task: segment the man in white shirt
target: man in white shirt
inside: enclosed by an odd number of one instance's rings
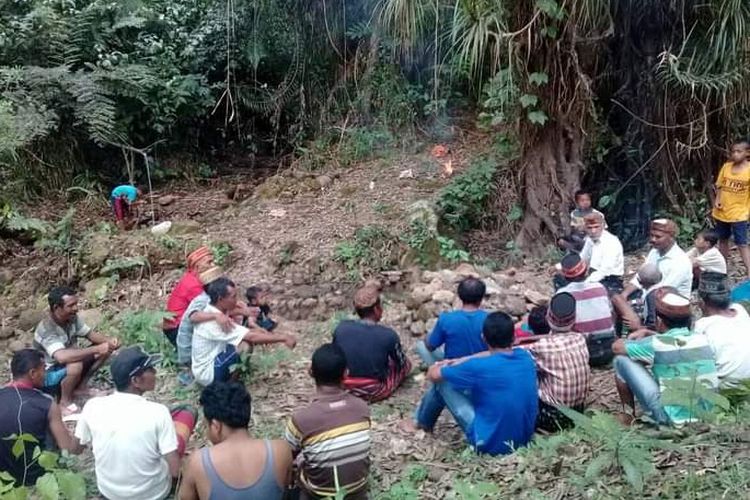
[[[686,297],[690,296],[692,285],[692,264],[689,258],[676,242],[677,227],[675,223],[668,219],[656,219],[651,223],[650,234],[650,243],[652,248],[646,256],[645,263],[655,263],[662,275],[662,281],[657,285],[662,286],[670,286],[676,288],[680,295]],[[643,288],[636,275],[625,288],[621,295],[626,299],[636,290]]]
[[[744,381],[750,381],[750,343],[748,336],[750,332],[750,317],[742,305],[731,304],[730,292],[726,279],[717,277],[702,279],[700,283],[699,294],[701,301],[701,306],[704,316],[695,323],[694,329],[696,333],[705,335],[715,357],[720,385],[720,389],[731,389],[737,387]]]
[[[587,262],[590,272],[585,282],[600,282],[612,293],[620,293],[623,287],[622,278],[624,271],[623,247],[619,239],[605,228],[604,218],[599,212],[594,212],[584,217],[585,226],[587,235],[581,254],[582,259]]]
[[[178,477],[180,465],[179,445],[178,436],[173,418],[166,406],[145,399],[142,394],[155,388],[156,372],[154,366],[159,357],[150,356],[137,347],[131,347],[122,351],[111,363],[111,370],[116,392],[108,396],[91,398],[84,407],[77,424],[75,434],[81,444],[92,443],[98,489],[103,496],[110,500],[161,500],[168,496],[172,487],[172,479]],[[192,424],[186,431],[188,438],[195,420],[193,415]]]
[[[293,349],[297,341],[292,335],[271,333],[256,329],[251,330],[235,323],[228,332],[217,320],[211,320],[195,325],[192,340],[192,371],[196,382],[204,386],[208,385],[214,381],[227,381],[230,377],[230,367],[239,361],[240,353],[248,351],[251,345],[277,343],[283,342],[288,347]],[[237,307],[237,292],[235,283],[222,276],[208,284],[205,291],[209,297],[210,304],[203,310],[207,313],[228,315]]]

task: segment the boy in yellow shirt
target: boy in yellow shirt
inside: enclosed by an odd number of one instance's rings
[[[712,214],[715,221],[715,228],[719,235],[719,249],[728,261],[729,255],[729,238],[733,237],[735,243],[739,250],[749,278],[750,278],[750,250],[748,246],[748,220],[750,216],[750,141],[741,141],[734,144],[731,149],[730,160],[722,166],[716,181],[717,193]]]

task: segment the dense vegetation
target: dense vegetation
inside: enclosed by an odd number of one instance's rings
[[[333,160],[344,164],[378,149],[397,145],[405,129],[446,139],[458,115],[475,117],[480,126],[520,137],[520,153],[515,163],[517,182],[510,183],[522,200],[525,213],[517,243],[528,246],[561,230],[572,192],[584,181],[597,187],[614,218],[625,221],[619,231],[635,238],[643,228],[626,220],[651,215],[654,201],[663,209],[692,217],[702,207],[687,201],[704,189],[731,136],[747,132],[747,39],[750,5],[742,0],[536,0],[528,3],[503,0],[362,0],[343,2],[324,0],[133,0],[112,3],[101,0],[13,0],[0,8],[0,176],[6,192],[28,196],[75,186],[93,190],[101,179],[142,178],[148,160],[156,177],[209,175],[216,160],[262,156],[297,155],[312,169]]]

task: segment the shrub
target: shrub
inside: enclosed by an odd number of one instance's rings
[[[482,159],[475,163],[464,172],[454,178],[452,182],[441,190],[437,203],[443,222],[455,231],[462,232],[477,227],[484,215],[484,208],[492,189],[492,181],[498,166],[497,162],[490,159]]]

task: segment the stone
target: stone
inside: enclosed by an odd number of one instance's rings
[[[374,288],[377,290],[382,290],[383,286],[381,281],[377,279],[372,278],[365,280],[364,287]]]
[[[109,290],[109,283],[110,281],[108,277],[101,277],[86,282],[84,285],[85,297],[91,301],[100,301],[105,298]]]
[[[0,270],[0,289],[4,288],[6,285],[10,284],[13,280],[14,275],[12,271],[8,269],[4,269]]]
[[[173,203],[177,200],[177,196],[173,195],[165,195],[160,197],[158,201],[159,205],[163,206],[167,206]]]
[[[385,271],[381,273],[386,279],[390,284],[395,284],[402,280],[403,274],[403,272],[399,271]]]
[[[482,281],[484,281],[486,288],[486,295],[489,296],[499,295],[504,293],[503,289],[498,285],[494,279],[490,278],[486,278]]]
[[[440,279],[440,275],[438,272],[432,271],[424,271],[422,274],[421,278],[424,283],[428,283],[432,282],[436,279]]]
[[[522,296],[514,295],[506,295],[502,297],[498,303],[498,309],[512,316],[523,316],[526,312],[526,301]]]
[[[412,305],[416,304],[420,305],[430,300],[435,292],[431,287],[427,286],[418,286],[412,290],[410,297],[413,300]]]
[[[316,181],[322,190],[323,189],[324,189],[332,184],[333,180],[331,176],[325,175],[321,175],[317,177],[316,176]]]
[[[529,302],[533,304],[538,306],[545,305],[549,302],[549,298],[545,295],[533,289],[529,289],[524,292],[524,298]]]
[[[231,206],[234,203],[228,198],[222,198],[218,203],[218,209],[223,210]]]
[[[83,264],[92,269],[97,269],[103,266],[109,257],[110,259],[113,244],[110,235],[103,233],[96,233],[86,241],[85,252],[82,258]]]
[[[297,296],[304,299],[311,298],[320,296],[318,292],[313,286],[301,284],[301,285],[295,287],[289,290]]]
[[[412,335],[416,337],[424,335],[425,331],[425,323],[421,321],[416,321],[411,324],[409,328]]]
[[[26,348],[27,347],[26,343],[20,340],[15,340],[10,342],[8,346],[10,351],[15,353],[16,352]]]
[[[47,309],[27,309],[22,311],[18,318],[18,328],[23,331],[29,331],[35,328],[40,321],[44,318],[47,313]]]
[[[466,263],[462,263],[455,269],[455,273],[463,278],[470,277],[479,278],[480,276],[476,269],[473,265]]]
[[[512,286],[516,283],[514,279],[506,274],[498,273],[492,273],[491,279],[496,283],[498,287],[502,289],[506,289]]]
[[[449,285],[459,282],[462,278],[461,276],[454,272],[450,270],[441,270],[438,275],[444,284]]]
[[[437,313],[437,309],[434,303],[429,302],[420,306],[420,307],[416,313],[416,318],[421,321],[427,321],[435,317]]]
[[[301,307],[306,308],[311,308],[315,307],[318,303],[318,299],[310,297],[303,300],[301,304]]]
[[[433,302],[440,303],[445,303],[452,304],[455,298],[455,293],[451,291],[447,290],[441,290],[434,293],[431,298]]]
[[[8,339],[12,337],[17,335],[23,332],[10,328],[2,328],[4,329],[0,329],[0,339],[3,340]]]
[[[103,322],[104,316],[100,309],[93,308],[79,311],[78,315],[83,321],[87,325],[93,329],[95,329]]]
[[[347,300],[345,297],[341,296],[333,295],[335,296],[329,296],[327,300],[329,306],[333,308],[342,308],[346,306]]]
[[[199,232],[201,229],[201,224],[194,220],[177,220],[172,222],[172,226],[170,230],[170,234],[174,236],[183,236],[193,234]]]

